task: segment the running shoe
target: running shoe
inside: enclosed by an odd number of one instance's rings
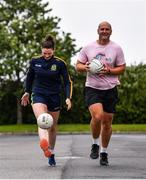
[[[50,157],[51,156],[51,152],[49,150],[49,145],[47,140],[46,139],[42,139],[41,141],[40,139],[40,146],[43,151],[44,151],[44,155],[47,157]]]
[[[100,153],[100,165],[104,166],[108,166],[109,165],[108,162],[108,154],[104,152],[102,153]]]
[[[55,166],[56,165],[55,156],[53,153],[48,159],[48,164],[51,166]]]
[[[93,159],[97,159],[99,156],[99,145],[95,144],[92,144],[90,158]]]

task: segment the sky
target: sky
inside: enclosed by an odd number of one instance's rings
[[[129,65],[135,65],[141,63],[141,62],[146,64],[146,0],[49,0],[49,7],[52,8],[51,15],[61,18],[59,25],[62,31],[71,33],[72,38],[76,39],[75,43],[78,48],[82,47],[91,42],[98,39],[97,30],[98,24],[103,21],[108,21],[112,26],[113,31],[111,36],[111,40],[115,42],[121,46],[123,50],[125,56],[126,64]],[[71,59],[73,63],[77,60],[77,55]]]

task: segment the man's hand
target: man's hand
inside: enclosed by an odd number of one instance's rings
[[[109,65],[108,67],[105,63],[104,66],[103,71],[102,69],[99,73],[99,75],[110,74],[111,71],[110,70]]]
[[[21,104],[22,106],[26,106],[30,103],[29,100],[29,93],[25,92],[22,97],[21,100]]]
[[[71,101],[68,97],[65,102],[66,102],[67,107],[67,111],[71,109],[72,106]]]
[[[86,72],[90,71],[89,63],[90,64],[89,62],[86,62],[85,66],[84,64],[85,70]]]
[[[90,68],[89,66],[89,62],[84,63],[86,64],[79,62],[81,61],[77,61],[76,66],[77,67],[75,67],[78,72],[88,72]]]

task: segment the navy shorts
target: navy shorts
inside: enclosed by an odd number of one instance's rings
[[[42,103],[46,105],[47,105],[48,110],[53,112],[55,111],[59,111],[61,108],[61,98],[59,94],[53,94],[49,96],[44,95],[39,93],[32,93],[31,98],[32,104],[37,103]]]
[[[115,113],[116,111],[116,105],[118,101],[119,100],[118,95],[117,87],[111,88],[113,89],[104,90],[100,90],[89,87],[85,87],[85,98],[86,104],[88,107],[93,104],[97,103],[101,103],[103,106],[103,110],[108,113]]]

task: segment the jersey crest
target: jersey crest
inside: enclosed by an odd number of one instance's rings
[[[57,69],[56,63],[55,65],[54,63],[51,67],[51,71],[56,71]]]

